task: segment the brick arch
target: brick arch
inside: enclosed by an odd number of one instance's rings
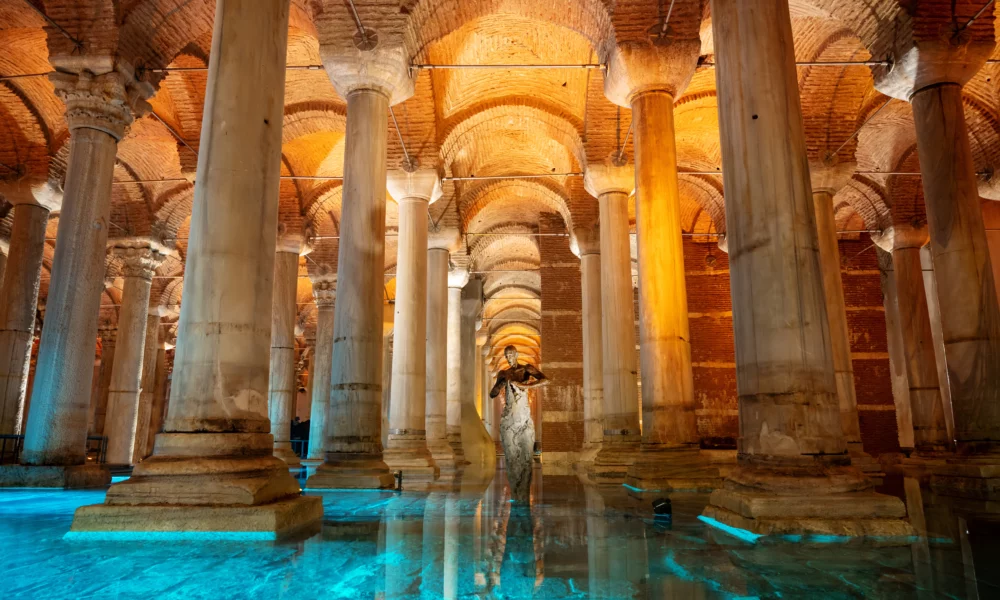
[[[539,212],[552,211],[561,215],[568,228],[572,228],[572,219],[564,189],[553,180],[526,180],[510,179],[479,182],[461,193],[459,208],[463,230],[481,231],[506,222],[536,222]],[[534,210],[525,211],[523,206],[512,206],[509,200],[513,197],[522,198],[533,204]]]

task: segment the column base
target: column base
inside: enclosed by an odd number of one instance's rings
[[[426,441],[422,436],[418,439],[406,438],[390,433],[386,448],[383,453],[383,459],[390,471],[401,471],[403,479],[402,483],[404,487],[412,487],[412,484],[425,485],[433,482],[440,477],[440,471],[426,445]]]
[[[936,494],[985,501],[1000,501],[1000,453],[981,456],[957,457],[948,459],[941,464],[936,464],[930,468],[930,487]]]
[[[592,465],[588,470],[588,475],[593,483],[600,485],[620,485],[625,481],[628,470],[635,462],[640,450],[639,440],[631,441],[606,441],[602,444],[602,448],[598,453]]]
[[[277,442],[274,447],[273,456],[277,457],[285,462],[289,468],[299,469],[302,465],[301,459],[291,448],[290,442]]]
[[[449,443],[445,440],[428,440],[427,447],[435,463],[439,469],[439,481],[449,481],[455,479],[458,470],[460,466],[455,457],[454,451]]]
[[[849,442],[847,446],[852,465],[863,473],[877,485],[881,484],[885,476],[884,470],[880,462],[864,451],[861,443],[853,443]]]
[[[870,481],[855,468],[817,465],[813,467],[778,466],[769,468],[743,466],[724,482],[723,487],[712,492],[709,503],[702,514],[712,525],[719,524],[748,532],[755,539],[761,536],[803,535],[890,538],[891,542],[908,543],[916,533],[906,518],[905,504],[897,498],[874,492]]]
[[[451,448],[457,465],[466,465],[471,463],[466,459],[462,442],[461,430],[460,427],[458,431],[449,431],[447,434],[447,442]]]
[[[95,505],[81,507],[76,511],[70,532],[64,538],[69,540],[166,539],[182,539],[196,537],[200,539],[236,539],[269,540],[316,533],[321,530],[323,513],[322,499],[315,496],[298,496],[256,506],[165,506]]]
[[[0,466],[0,488],[11,487],[52,488],[74,489],[101,488],[111,484],[111,472],[106,466],[89,464],[68,466],[24,465],[12,464]]]
[[[905,477],[916,479],[925,484],[929,482],[933,471],[939,467],[945,467],[947,464],[947,459],[954,457],[954,453],[943,453],[915,451],[909,457],[905,457],[900,460],[898,464],[898,471]]]
[[[586,474],[591,468],[602,448],[602,443],[595,443],[593,444],[585,444],[572,466],[573,470],[577,473]]]
[[[391,489],[395,487],[395,478],[384,461],[382,454],[328,452],[326,460],[323,464],[316,468],[316,472],[308,478],[305,487],[310,490],[337,489]]]
[[[301,497],[298,483],[282,460],[272,456],[273,437],[264,433],[163,433],[157,435],[153,455],[135,466],[131,478],[109,487],[104,504],[81,507],[76,512],[72,531],[92,537],[122,537],[127,531],[137,535],[155,533],[182,536],[186,533],[199,532],[216,536],[238,536],[252,532],[261,539],[272,539],[276,536],[319,525],[322,518],[322,501],[318,498]]]
[[[701,456],[698,448],[665,448],[654,445],[643,445],[633,464],[629,467],[624,484],[642,492],[709,492],[721,486],[722,480],[719,469],[708,464]]]

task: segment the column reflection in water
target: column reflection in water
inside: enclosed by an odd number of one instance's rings
[[[385,598],[411,598],[420,594],[423,565],[423,535],[426,498],[422,495],[401,494],[390,499],[386,504],[383,520],[385,535],[385,544],[382,556],[385,563]]]

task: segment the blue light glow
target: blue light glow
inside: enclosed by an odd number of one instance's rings
[[[697,518],[701,521],[726,533],[741,540],[751,543],[756,543],[763,535],[753,533],[743,529],[733,527],[720,522],[712,518],[700,514]]]

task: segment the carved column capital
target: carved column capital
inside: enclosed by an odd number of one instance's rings
[[[588,165],[585,173],[584,184],[586,191],[597,199],[606,194],[616,192],[629,195],[635,190],[635,180],[634,167],[626,163],[618,164],[612,159],[615,157],[610,157],[602,163]]]
[[[470,279],[470,271],[466,268],[455,267],[449,270],[448,279],[448,288],[464,288],[468,283]]]
[[[135,277],[151,281],[157,269],[163,260],[163,256],[156,248],[149,246],[126,245],[124,246],[118,245],[112,248],[112,252],[123,260],[122,276],[126,278]]]
[[[595,223],[592,227],[577,227],[572,231],[570,239],[570,250],[579,258],[589,255],[600,255],[600,239],[599,224]]]
[[[69,129],[88,128],[102,131],[118,140],[122,139],[135,118],[151,109],[146,100],[153,95],[153,88],[148,83],[135,81],[134,77],[119,70],[109,72],[98,75],[83,69],[78,74],[59,72],[52,73],[49,77],[55,88],[55,93],[66,105],[66,117]]]
[[[324,276],[313,279],[312,284],[312,289],[315,302],[318,308],[332,307],[335,303],[336,295],[336,275]]]

